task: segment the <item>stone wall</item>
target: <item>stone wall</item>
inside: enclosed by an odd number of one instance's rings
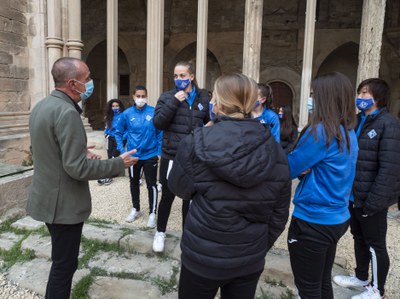
[[[29,144],[28,137],[28,119],[31,102],[29,87],[29,61],[28,32],[28,24],[25,15],[28,9],[28,5],[27,0],[2,0],[0,3],[0,162],[5,162],[19,164],[28,157]]]

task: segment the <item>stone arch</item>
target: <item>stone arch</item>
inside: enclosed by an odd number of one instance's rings
[[[84,108],[85,114],[92,128],[96,130],[103,130],[105,126],[104,118],[107,101],[111,99],[107,99],[107,58],[106,41],[103,40],[99,43],[88,53],[86,62],[91,72],[91,76],[94,82],[95,87],[93,95],[90,98]],[[121,79],[130,74],[129,63],[124,52],[118,47],[118,74]],[[129,105],[129,98],[130,90],[128,95],[120,96],[121,85],[118,81],[118,98],[124,102],[125,106]],[[129,76],[128,78],[128,85],[129,83]]]
[[[317,75],[321,75],[327,73],[336,71],[342,73],[348,77],[352,83],[354,88],[356,86],[358,63],[358,56],[359,48],[358,44],[352,42],[348,42],[338,47],[331,52],[320,65],[318,70]]]
[[[197,44],[196,42],[192,42],[182,49],[175,57],[171,62],[168,67],[168,72],[169,76],[167,81],[166,79],[166,86],[170,89],[174,88],[174,82],[170,78],[173,73],[175,65],[180,61],[191,61],[196,65],[196,50]],[[221,68],[216,56],[207,48],[207,55],[206,78],[206,90],[212,90],[215,81],[221,74]]]
[[[298,122],[299,114],[300,93],[301,87],[301,75],[292,69],[286,66],[280,67],[269,67],[265,69],[260,72],[260,82],[267,83],[279,82],[285,84],[291,90],[292,94],[292,110],[295,118]]]

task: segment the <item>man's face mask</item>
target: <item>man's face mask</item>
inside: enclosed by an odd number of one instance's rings
[[[94,90],[94,85],[93,80],[91,80],[85,83],[83,83],[77,80],[74,80],[77,82],[85,86],[85,92],[81,92],[78,90],[76,90],[80,93],[80,97],[83,102],[86,103],[88,99],[92,94]]]

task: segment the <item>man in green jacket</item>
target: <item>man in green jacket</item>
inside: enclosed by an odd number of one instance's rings
[[[81,60],[64,56],[55,62],[51,71],[55,85],[55,90],[48,96],[39,102],[32,110],[29,122],[30,133],[34,164],[34,173],[32,185],[28,200],[27,212],[33,219],[45,222],[51,235],[52,245],[52,262],[46,292],[46,299],[69,299],[73,274],[77,268],[80,243],[83,223],[89,216],[91,212],[91,198],[88,181],[106,177],[116,176],[124,169],[136,163],[138,159],[131,157],[135,150],[126,153],[115,159],[100,160],[99,156],[92,153],[87,149],[87,136],[80,115],[82,111],[78,104],[81,100],[86,101],[93,91],[93,82],[90,78],[90,72],[88,66]]]

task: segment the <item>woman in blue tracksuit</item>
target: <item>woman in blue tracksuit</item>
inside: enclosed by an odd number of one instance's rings
[[[120,100],[116,99],[111,99],[107,104],[107,109],[105,118],[106,124],[106,128],[104,132],[104,135],[107,140],[107,152],[108,160],[115,157],[119,157],[120,153],[117,149],[117,145],[115,137],[115,133],[117,125],[120,119],[125,108],[123,104]],[[104,178],[97,181],[99,185],[108,185],[112,183],[112,178]],[[123,139],[126,140],[126,138]]]
[[[127,133],[127,150],[138,149],[134,157],[139,157],[139,161],[134,165],[129,168],[130,186],[133,208],[125,221],[132,222],[140,216],[140,193],[139,182],[142,169],[144,173],[148,191],[149,209],[149,217],[147,225],[149,227],[154,228],[156,224],[156,215],[158,191],[157,188],[157,177],[158,161],[161,154],[162,132],[154,127],[153,122],[154,112],[155,108],[147,104],[147,89],[143,86],[136,86],[134,92],[133,97],[135,104],[131,107],[125,110],[120,121],[119,121],[116,133],[116,138],[118,146],[118,150],[122,153],[124,152],[123,135]]]
[[[291,265],[299,295],[302,299],[317,298],[329,299],[333,298],[331,279],[331,272],[335,256],[337,243],[348,228],[350,215],[348,209],[348,204],[355,172],[358,150],[357,139],[353,128],[356,121],[355,115],[354,96],[352,85],[347,77],[340,73],[331,73],[315,78],[311,86],[313,105],[308,124],[303,130],[294,149],[288,156],[291,175],[293,179],[299,177],[300,182],[296,190],[293,202],[295,206],[288,234],[288,243]]]
[[[270,131],[276,142],[280,143],[280,124],[278,115],[271,109],[272,99],[272,89],[269,84],[258,83],[258,99],[256,103],[256,106],[252,114],[254,118],[258,119],[262,123],[267,125]]]

